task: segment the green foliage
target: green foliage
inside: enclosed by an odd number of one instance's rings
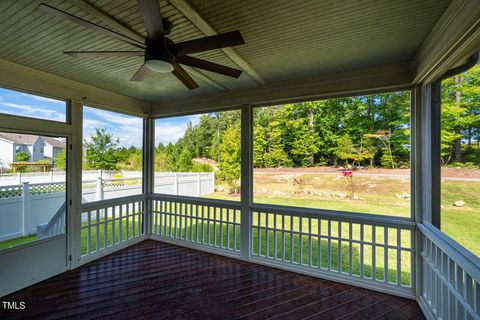
[[[57,154],[54,159],[54,164],[57,169],[62,170],[66,170],[67,164],[67,154],[66,150],[63,150]]]
[[[214,172],[214,168],[210,165],[207,163],[203,163],[193,162],[192,168],[191,171],[194,172]]]
[[[460,163],[473,161],[479,164],[478,160],[479,154],[478,150],[480,138],[480,66],[477,65],[462,74],[446,79],[442,82],[441,143],[441,153],[443,165],[447,165],[454,161]]]
[[[350,160],[354,161],[357,155],[357,151],[354,146],[352,140],[348,134],[344,134],[343,136],[339,138],[337,143],[337,147],[335,150],[335,154],[338,158],[343,160],[347,162]]]
[[[22,151],[17,153],[15,159],[16,162],[28,162],[30,160],[30,156],[29,153]]]
[[[240,126],[233,124],[228,127],[223,134],[222,140],[222,144],[220,146],[220,155],[221,161],[219,164],[219,172],[222,179],[227,183],[230,188],[231,192],[237,193],[239,187],[240,171],[240,161],[241,157],[240,150]]]
[[[192,167],[192,156],[188,150],[187,148],[183,148],[178,157],[177,170],[175,171],[182,172],[186,172],[191,171]]]
[[[86,157],[85,157],[88,168],[96,169],[109,170],[115,170],[120,159],[117,147],[119,141],[114,139],[105,129],[100,129],[96,128],[95,131],[96,131],[95,135],[91,135],[91,142],[84,141],[85,151]]]

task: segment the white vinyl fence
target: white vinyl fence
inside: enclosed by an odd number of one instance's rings
[[[64,214],[57,213],[65,201],[65,173],[59,174],[43,173],[41,174],[3,175],[0,179],[0,241],[7,240],[36,233],[39,226],[41,231],[48,223],[53,224],[52,218],[56,215],[60,220],[64,219]],[[124,178],[109,178],[113,175],[104,172],[101,176],[95,171],[83,175],[82,192],[82,199],[84,203],[137,195],[142,194],[142,184],[141,173],[137,172],[124,173]],[[206,195],[214,192],[214,173],[156,173],[155,178],[155,193],[194,196]],[[3,180],[12,181],[14,175],[16,179],[25,179],[20,183],[6,185]],[[54,182],[31,183],[30,181],[36,181],[53,178]],[[55,230],[63,230],[57,226]]]

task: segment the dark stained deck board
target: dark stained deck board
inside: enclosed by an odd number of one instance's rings
[[[370,290],[215,255],[151,240],[147,240],[92,262],[77,269],[51,278],[2,298],[3,301],[26,301],[26,309],[17,311],[0,310],[0,319],[193,319],[389,319],[425,319],[415,301]]]

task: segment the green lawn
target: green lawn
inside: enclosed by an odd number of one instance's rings
[[[405,193],[410,194],[410,181],[399,178],[371,177],[355,177],[358,188],[357,194],[364,200],[353,200],[337,197],[337,193],[345,193],[345,185],[342,179],[332,175],[326,175],[304,174],[300,176],[307,183],[302,191],[288,180],[288,175],[273,173],[255,173],[254,180],[254,202],[260,203],[356,212],[406,217],[410,216],[410,198],[403,199],[396,196]],[[478,256],[480,256],[480,182],[443,180],[442,188],[441,230]],[[225,193],[216,193],[205,197],[230,200],[240,200],[240,196],[229,195]],[[456,207],[452,204],[459,199],[465,201],[465,207]],[[265,190],[275,190],[277,194]],[[305,194],[305,191],[311,191],[311,194]]]
[[[119,242],[120,239],[125,240],[127,239],[127,221],[125,218],[120,220],[115,221],[115,233],[112,237],[113,226],[113,222],[109,221],[106,226],[107,242],[107,246],[112,245],[112,241]],[[4,249],[16,246],[36,240],[36,233],[25,237],[21,237],[1,242],[0,243],[0,249]],[[81,240],[81,251],[82,255],[87,253],[87,242],[88,236],[87,223],[82,223]],[[100,219],[98,224],[99,228],[99,235],[98,248],[101,249],[105,247],[105,224],[104,219]],[[91,246],[90,251],[94,251],[97,247],[97,229],[95,224],[95,220],[91,220],[93,224],[90,235],[91,239]],[[134,230],[131,218],[129,219],[128,238],[131,238]],[[136,218],[135,235],[139,236],[138,218]],[[120,224],[122,224],[122,231],[120,234]]]
[[[0,249],[4,249],[20,245],[26,243],[31,242],[36,240],[36,235],[34,234],[32,235],[27,236],[23,237],[20,237],[13,239],[0,242]]]

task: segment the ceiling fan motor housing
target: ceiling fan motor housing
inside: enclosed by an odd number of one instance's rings
[[[175,57],[167,47],[166,43],[161,43],[161,41],[153,42],[146,38],[145,45],[146,43],[145,56],[145,63],[149,69],[153,71],[164,72],[171,72],[174,68],[175,61]]]

